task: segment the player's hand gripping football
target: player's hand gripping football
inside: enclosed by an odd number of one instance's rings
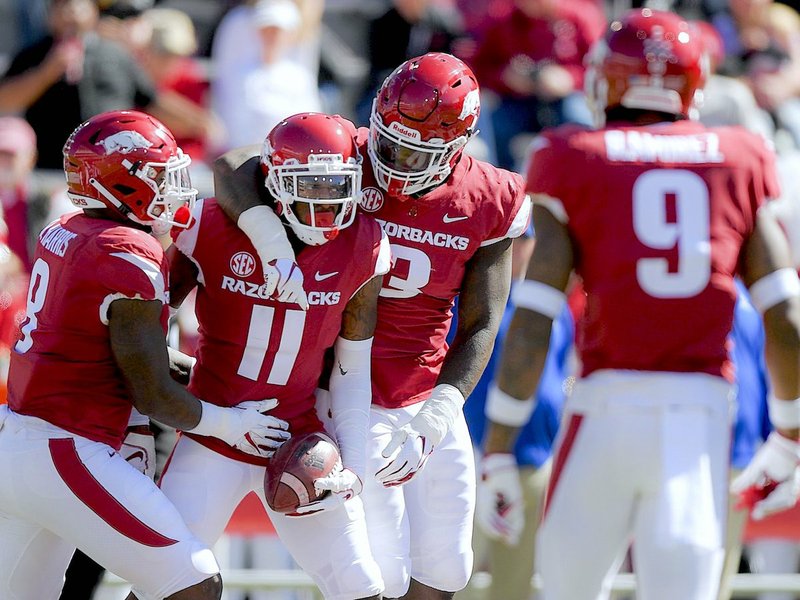
[[[335,509],[346,501],[360,494],[363,489],[362,480],[351,470],[342,466],[341,462],[338,462],[331,473],[327,476],[314,480],[314,487],[317,494],[322,496],[326,491],[330,492],[320,499],[298,508],[287,516],[304,516],[321,512],[325,510]]]
[[[298,304],[303,310],[307,310],[309,305],[306,293],[303,286],[304,282],[303,274],[296,262],[288,258],[280,258],[264,264],[263,269],[267,295],[281,302]]]
[[[476,521],[489,538],[500,540],[511,546],[517,545],[524,526],[524,503],[517,462],[514,455],[506,453],[492,453],[484,456],[481,462],[477,490]]]
[[[793,507],[800,496],[800,443],[787,438],[774,430],[759,449],[746,468],[731,484],[731,492],[739,495],[739,507],[750,507],[752,519],[759,520],[773,513]]]
[[[203,415],[199,424],[191,431],[200,435],[213,436],[246,453],[263,458],[270,458],[281,444],[290,438],[288,423],[267,413],[278,405],[278,399],[266,399],[258,401],[246,401],[232,407],[221,407],[203,401]]]

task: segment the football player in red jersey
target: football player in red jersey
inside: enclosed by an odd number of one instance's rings
[[[280,399],[272,414],[287,421],[292,435],[326,430],[316,411],[318,404],[329,434],[338,441],[342,464],[336,473],[315,482],[315,488],[333,493],[287,516],[265,507],[279,536],[297,562],[314,580],[326,599],[347,600],[382,597],[383,583],[378,565],[371,556],[363,507],[360,497],[366,470],[366,443],[369,424],[370,388],[370,360],[381,280],[390,267],[389,242],[377,222],[356,212],[361,187],[362,159],[354,140],[355,126],[345,119],[317,113],[302,113],[283,120],[267,135],[260,157],[260,181],[286,224],[299,268],[307,272],[307,309],[270,297],[256,250],[248,238],[211,198],[197,201],[191,227],[178,231],[170,254],[171,300],[175,307],[196,287],[195,309],[199,324],[198,351],[188,390],[226,407],[261,396]],[[243,453],[218,439],[189,432],[179,439],[160,484],[164,494],[174,503],[192,532],[210,546],[219,538],[236,506],[252,490],[264,501],[265,459]],[[329,347],[334,351],[328,392],[317,392]]]
[[[517,308],[504,346],[498,385],[487,400],[487,413],[493,422],[484,444],[487,454],[511,452],[513,439],[534,406],[530,399],[542,373],[552,320],[565,304],[564,289],[573,270],[582,277],[587,299],[577,338],[582,372],[567,403],[536,553],[546,600],[591,600],[608,597],[610,586],[631,540],[640,597],[652,600],[715,600],[722,566],[733,393],[731,365],[726,346],[736,295],[733,276],[740,274],[766,324],[766,358],[772,383],[771,420],[777,428],[733,487],[755,502],[755,513],[760,514],[794,505],[800,455],[800,288],[785,239],[773,218],[759,207],[779,193],[773,155],[763,139],[740,128],[708,128],[690,119],[703,86],[705,57],[695,30],[675,14],[644,9],[632,11],[613,23],[590,56],[587,92],[602,126],[594,131],[567,125],[544,134],[537,143],[528,175],[537,241],[526,278],[512,293]],[[508,519],[499,491],[497,520]]]
[[[475,494],[474,454],[461,408],[486,365],[504,309],[510,283],[511,241],[526,230],[531,208],[520,177],[468,156],[463,150],[475,130],[480,108],[478,83],[469,67],[449,54],[431,53],[404,62],[385,80],[374,101],[370,129],[359,129],[358,141],[371,159],[364,171],[361,208],[380,222],[392,246],[392,268],[382,282],[372,354],[372,405],[368,457],[368,476],[364,483],[363,498],[373,555],[380,565],[388,597],[427,600],[446,600],[467,585],[472,569],[471,537]],[[240,149],[220,158],[215,166],[217,200],[252,238],[256,250],[267,260],[280,256],[291,265],[291,256],[280,246],[281,232],[268,224],[277,219],[261,204],[252,183],[252,149]],[[455,295],[460,297],[457,333],[449,350],[445,339]]]
[[[188,178],[189,158],[180,151],[171,132],[149,115],[131,111],[114,111],[91,118],[75,130],[64,146],[64,167],[70,199],[81,211],[64,216],[45,227],[39,237],[28,295],[26,317],[10,360],[8,404],[0,409],[0,597],[11,600],[58,598],[68,562],[76,547],[111,571],[142,589],[141,598],[219,600],[222,588],[218,567],[210,548],[189,531],[177,511],[152,480],[119,455],[132,409],[189,433],[214,436],[253,455],[268,456],[288,437],[286,422],[260,412],[275,404],[274,399],[225,408],[200,400],[171,378],[166,342],[168,268],[163,249],[150,232],[152,227],[185,227],[196,193]]]

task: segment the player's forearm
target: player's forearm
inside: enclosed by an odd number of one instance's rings
[[[532,311],[521,309],[516,309],[504,341],[501,358],[496,377],[498,386],[505,393],[521,400],[528,400],[536,391],[546,360],[552,328],[552,320]]]

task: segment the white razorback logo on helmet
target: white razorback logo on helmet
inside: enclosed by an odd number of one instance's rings
[[[477,116],[480,105],[480,98],[478,90],[472,90],[465,96],[459,116],[459,120],[463,120],[470,115]]]
[[[137,149],[148,149],[154,144],[149,141],[142,135],[135,131],[127,130],[115,133],[104,139],[99,141],[98,144],[103,146],[107,155],[117,152],[127,154]]]

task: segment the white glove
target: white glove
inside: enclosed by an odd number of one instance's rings
[[[144,433],[145,427],[129,430],[118,453],[135,468],[150,478],[154,480],[156,468],[156,460],[155,439],[152,433]]]
[[[269,458],[290,436],[287,422],[265,413],[275,408],[279,402],[276,398],[257,401],[246,401],[232,407],[220,407],[201,400],[203,410],[199,424],[188,432],[198,435],[215,437],[244,452],[258,457]]]
[[[363,491],[363,485],[359,477],[351,470],[343,467],[339,461],[330,475],[315,480],[314,484],[317,495],[321,495],[326,491],[330,492],[320,499],[300,507],[291,513],[287,513],[287,516],[300,517],[335,509]]]
[[[491,453],[484,456],[481,462],[481,474],[477,484],[476,522],[489,538],[500,540],[511,546],[517,545],[524,526],[524,503],[517,462],[513,454],[503,453]]]
[[[314,481],[315,492],[320,496],[326,489],[334,495],[345,501],[360,494],[363,489],[363,484],[360,478],[351,469],[342,467],[342,463],[338,463],[332,473],[325,477],[319,478]]]
[[[303,273],[294,260],[286,258],[280,258],[263,264],[265,284],[265,290],[268,296],[285,303],[297,303],[303,310],[307,310],[309,305],[306,293],[303,286],[304,278]]]
[[[731,492],[740,496],[739,508],[750,508],[753,520],[759,520],[770,514],[793,507],[800,496],[800,444],[781,435],[774,430],[757,452],[743,472],[731,484]]]
[[[426,436],[414,429],[412,422],[395,431],[390,440],[382,452],[382,457],[391,460],[377,472],[376,477],[384,487],[391,487],[404,484],[412,479],[424,466],[433,449],[433,445],[427,440]]]

